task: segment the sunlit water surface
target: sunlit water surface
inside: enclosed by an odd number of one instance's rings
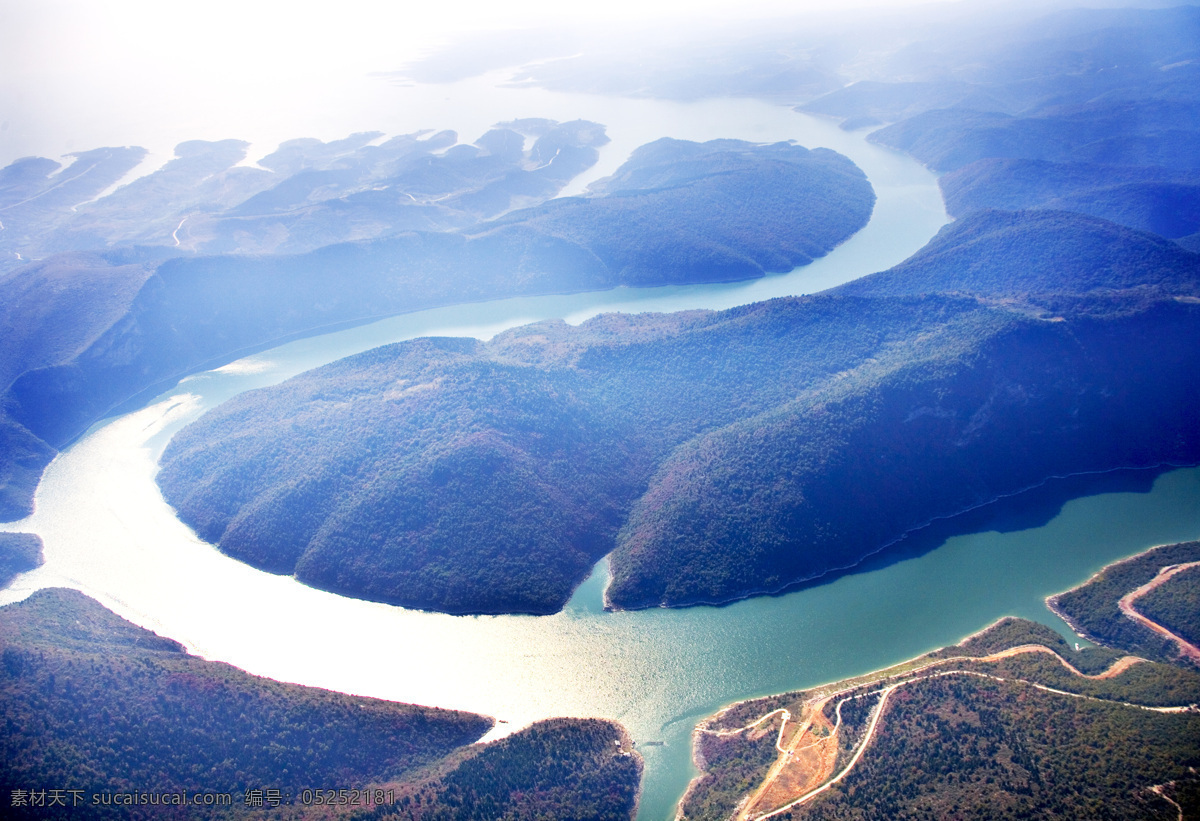
[[[1008,613],[1062,626],[1042,606],[1044,596],[1080,582],[1105,563],[1156,543],[1200,537],[1200,470],[1180,470],[1161,476],[1150,493],[1112,493],[1071,501],[1045,526],[1000,534],[992,531],[956,537],[923,555],[784,596],[754,599],[725,607],[614,613],[602,612],[603,562],[562,613],[547,617],[451,617],[342,598],[249,568],[201,541],[177,520],[154,484],[157,459],[171,434],[206,410],[244,389],[273,384],[311,367],[385,343],[427,334],[486,337],[523,322],[558,317],[576,323],[603,311],[655,311],[728,307],[774,296],[813,292],[895,264],[922,246],[946,220],[935,179],[919,165],[815,119],[753,101],[713,101],[691,105],[582,98],[594,108],[577,112],[557,96],[538,91],[536,112],[519,106],[507,116],[586,116],[607,124],[616,141],[590,179],[614,169],[634,146],[659,136],[790,140],[842,150],[867,172],[880,200],[869,226],[826,258],[790,274],[746,283],[604,292],[506,300],[417,313],[291,343],[188,378],[141,409],[97,426],[53,462],[40,485],[33,517],[1,528],[38,533],[44,539],[46,564],[0,592],[0,602],[13,602],[44,586],[80,588],[133,621],[181,641],[194,653],[274,678],[364,695],[483,712],[502,720],[493,737],[549,716],[604,716],[622,721],[637,740],[666,742],[642,749],[647,764],[640,818],[667,820],[692,774],[689,733],[698,718],[731,701],[859,674],[957,640]]]

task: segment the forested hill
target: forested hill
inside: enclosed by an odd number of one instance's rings
[[[1042,294],[1080,294],[1132,289],[1178,295],[1200,296],[1200,256],[1156,235],[1126,228],[1102,219],[1065,211],[1035,210],[1017,212],[981,210],[947,225],[921,250],[894,268],[839,286],[839,293],[862,295],[912,295],[937,292],[960,292],[992,297],[1009,297]]]
[[[908,279],[930,283],[929,294],[892,296],[882,273],[877,296],[844,292],[767,302],[719,313],[597,317],[578,328],[547,322],[511,331],[486,344],[465,340],[419,340],[368,352],[226,403],[180,433],[164,453],[159,481],[168,500],[200,535],[249,563],[350,595],[451,612],[553,612],[599,557],[612,550],[610,602],[620,608],[714,602],[781,588],[850,566],[910,529],[1056,475],[1200,458],[1200,416],[1193,399],[1200,384],[1196,254],[1174,250],[1154,255],[1156,240],[1087,217],[1050,223],[1064,246],[1094,247],[1094,234],[1122,239],[1098,247],[1104,263],[1078,287],[1068,271],[1057,280],[1058,246],[1027,239],[1048,232],[1044,214],[1002,214],[947,230],[909,265]]]
[[[227,792],[245,815],[245,790],[274,788],[298,798],[303,788],[362,786],[400,777],[478,739],[493,723],[483,716],[345,695],[253,677],[227,665],[190,656],[175,642],[130,624],[75,590],[41,590],[24,602],[0,608],[0,716],[7,729],[0,737],[0,788],[5,793],[6,817],[43,817],[46,808],[8,809],[14,790],[79,790],[85,803],[71,812],[86,818],[150,817],[125,808],[92,806],[92,796],[105,793]],[[231,814],[227,810],[191,807],[162,810],[155,817],[189,818]]]
[[[597,197],[562,198],[504,217],[474,231],[472,236],[541,253],[540,247],[556,240],[584,250],[601,265],[594,286],[648,285],[743,279],[790,270],[823,255],[867,223],[875,197],[862,172],[849,159],[828,149],[809,150],[789,143],[759,145],[731,139],[699,143],[665,138],[637,149],[615,175],[594,185]],[[556,263],[536,257],[533,264],[523,260],[518,276],[535,267],[553,268]],[[506,270],[514,264],[498,254],[490,264]]]
[[[472,748],[470,756],[449,773],[406,790],[393,804],[386,804],[356,816],[356,821],[477,821],[497,819],[508,821],[630,821],[636,813],[642,767],[641,757],[634,751],[632,741],[616,723],[597,719],[554,719],[545,721],[486,746]]]
[[[420,819],[508,818],[517,821],[585,820],[630,821],[636,805],[642,766],[625,731],[615,722],[593,719],[556,719],[540,722],[492,744],[474,744],[493,722],[485,716],[346,695],[252,676],[227,665],[188,655],[178,643],[131,624],[75,590],[48,589],[0,610],[0,744],[0,789],[4,792],[5,818],[153,819],[327,817],[333,805],[365,817]],[[195,804],[198,797],[228,795],[227,805]],[[163,806],[186,791],[188,806]]]
[[[1002,158],[989,158],[971,164],[941,177],[939,181],[950,215],[961,216],[978,209],[993,208],[1013,210],[1036,208],[1073,211],[1099,217],[1175,240],[1200,232],[1200,169],[1190,168],[1176,169],[1158,166],[1119,166],[1082,163],[1057,163],[1041,160]]]
[[[501,219],[481,220],[505,210],[495,204],[454,225],[398,230],[364,241],[331,243],[300,253],[198,256],[169,251],[114,252],[58,258],[0,277],[1,318],[13,331],[0,339],[3,397],[0,517],[15,518],[28,510],[34,478],[49,455],[45,444],[60,447],[102,415],[140,391],[241,351],[338,324],[430,307],[516,295],[566,292],[615,287],[744,279],[789,270],[825,254],[867,224],[874,204],[874,191],[860,170],[838,153],[786,144],[760,145],[728,140],[702,144],[662,139],[639,151],[594,196],[562,199],[508,211]],[[524,156],[506,128],[483,140],[487,149],[459,146],[446,153],[462,161],[415,166],[393,181],[404,197],[448,190],[437,202],[474,202],[496,186],[496,153],[519,163]],[[283,219],[285,195],[303,198],[282,183],[241,206],[258,214],[251,226]],[[505,177],[503,206],[545,200],[557,187],[520,188],[518,177]],[[314,220],[337,203],[302,208],[305,220]],[[552,130],[535,144],[533,153],[547,163],[554,154],[537,148],[558,131]],[[563,151],[598,137],[585,135],[563,142]],[[51,319],[57,327],[47,338],[41,331]]]
[[[43,563],[43,547],[41,539],[36,534],[0,532],[0,587],[7,586],[17,574],[35,569]]]

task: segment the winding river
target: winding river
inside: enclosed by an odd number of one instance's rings
[[[153,484],[157,458],[172,433],[210,407],[243,390],[273,383],[320,364],[388,342],[429,334],[487,336],[531,320],[560,317],[574,323],[604,311],[654,311],[727,307],[781,295],[813,292],[895,264],[922,246],[947,220],[935,179],[923,167],[819,120],[755,101],[709,101],[690,105],[513,92],[507,116],[584,117],[607,123],[613,139],[588,179],[613,170],[636,144],[661,136],[702,139],[718,136],[829,146],[851,157],[870,177],[879,199],[869,226],[830,255],[803,269],[746,283],[615,291],[505,300],[415,313],[287,344],[189,378],[140,409],[96,426],[51,464],[38,490],[34,516],[0,528],[38,533],[44,539],[46,564],[0,592],[0,602],[18,601],[42,586],[71,586],[92,595],[128,619],[181,641],[195,654],[278,679],[370,696],[484,712],[502,719],[492,737],[550,716],[605,716],[624,722],[638,742],[665,742],[641,748],[647,762],[640,819],[667,820],[692,774],[689,731],[698,718],[731,701],[859,674],[957,640],[1007,613],[1033,618],[1066,630],[1042,605],[1044,596],[1080,582],[1104,564],[1153,544],[1200,536],[1200,469],[1114,476],[1051,485],[976,514],[970,523],[929,537],[868,570],[783,596],[754,599],[721,608],[604,613],[600,604],[606,566],[602,562],[563,612],[549,617],[451,617],[342,598],[251,569],[198,540],[173,514]]]

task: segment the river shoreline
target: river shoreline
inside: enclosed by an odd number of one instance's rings
[[[1126,472],[1145,472],[1156,471],[1158,475],[1173,470],[1200,467],[1200,463],[1160,462],[1145,466],[1121,466],[1104,469],[1051,475],[1035,483],[1010,493],[1001,494],[979,504],[945,515],[934,516],[866,554],[852,564],[829,570],[817,575],[790,581],[777,588],[758,590],[721,600],[699,600],[668,604],[664,603],[633,607],[620,607],[611,604],[608,597],[608,587],[611,582],[611,570],[604,589],[604,609],[609,612],[632,612],[657,609],[683,609],[700,606],[722,608],[755,598],[785,596],[795,592],[830,583],[856,572],[871,572],[864,566],[907,538],[939,523],[947,523],[1000,502],[1013,499],[1023,494],[1044,488],[1053,482],[1086,477],[1101,477]],[[1087,493],[1069,498],[1083,498]],[[611,559],[611,552],[603,558]],[[1059,611],[1050,608],[1057,616]],[[1081,637],[1087,637],[1077,630]]]

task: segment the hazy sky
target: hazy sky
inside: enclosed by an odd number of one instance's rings
[[[213,81],[260,72],[313,76],[329,70],[366,71],[391,69],[457,32],[502,29],[549,23],[608,23],[626,20],[651,24],[687,20],[753,19],[828,9],[912,6],[919,0],[603,0],[593,3],[566,3],[561,0],[479,0],[384,2],[369,0],[258,2],[251,0],[207,0],[203,3],[168,0],[0,0],[0,29],[6,33],[0,64],[7,78],[32,71],[42,76],[77,76],[81,73],[143,75],[164,74],[172,78],[195,72]]]
[[[458,0],[454,2],[370,2],[366,0],[259,2],[252,0],[207,0],[203,3],[157,0],[0,0],[0,27],[5,41],[0,53],[0,165],[32,152],[52,156],[102,145],[137,143],[161,152],[160,141],[192,137],[209,139],[262,133],[274,126],[285,134],[285,119],[326,139],[342,135],[334,124],[322,130],[320,112],[329,111],[329,124],[354,107],[382,104],[363,85],[370,73],[395,70],[458,33],[552,23],[582,23],[593,28],[628,19],[667,31],[676,20],[746,19],[837,7],[908,5],[912,0],[741,0],[605,0],[590,4],[565,3],[560,0]]]

